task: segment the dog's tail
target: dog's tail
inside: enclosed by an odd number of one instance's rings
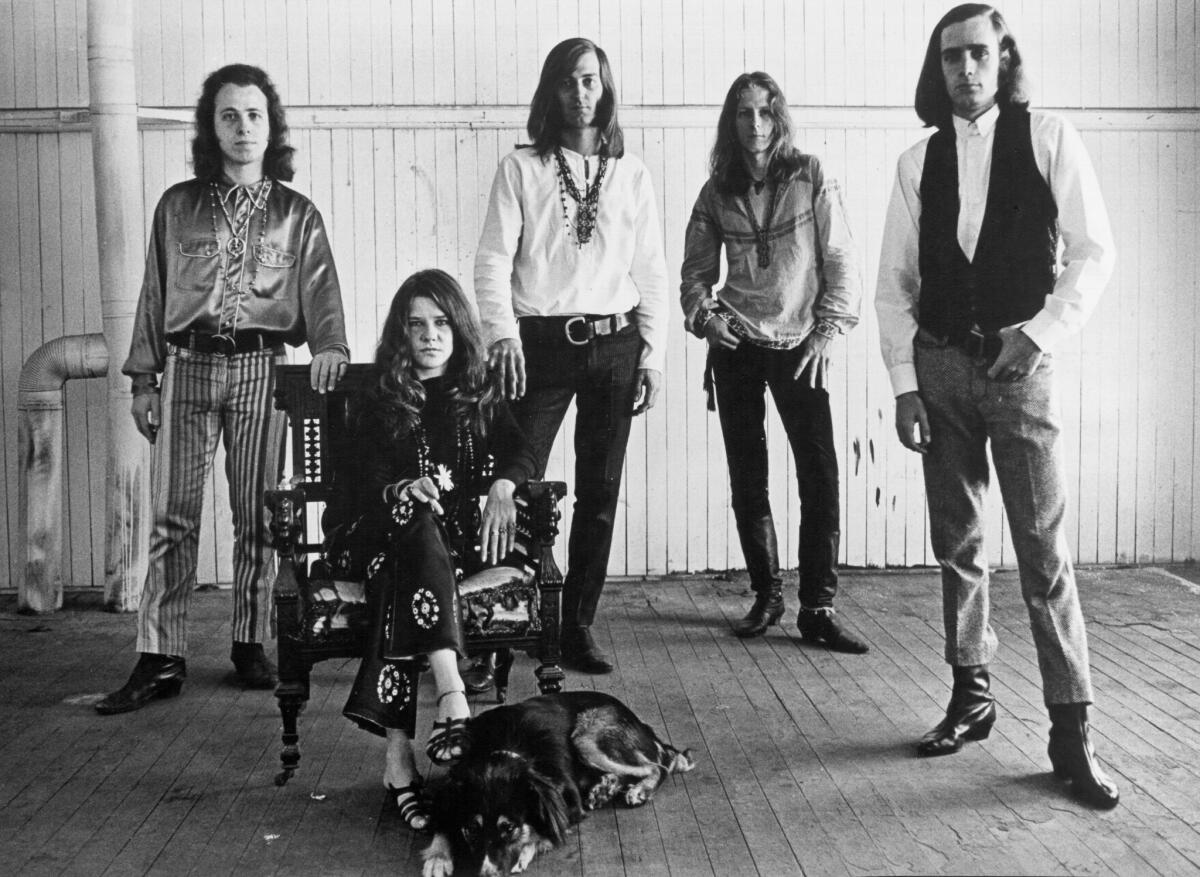
[[[654,737],[658,752],[658,763],[664,772],[661,779],[665,780],[666,775],[674,773],[685,773],[694,769],[696,765],[690,749],[680,751],[669,743],[662,740],[655,733]]]

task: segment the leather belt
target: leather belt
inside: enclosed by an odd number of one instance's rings
[[[617,335],[634,324],[631,312],[611,315],[575,315],[563,317],[523,317],[518,320],[522,341],[535,344],[567,344],[573,346],[583,346],[598,338]]]
[[[234,336],[194,332],[182,332],[168,333],[165,340],[177,347],[197,352],[222,356],[229,356],[283,347],[282,337],[277,334],[264,332],[248,331],[236,333]]]
[[[970,358],[993,362],[997,358],[1002,347],[1002,339],[997,332],[985,332],[974,326],[962,335],[954,335],[940,336],[923,328],[918,329],[924,340],[937,346],[953,346],[960,349]]]

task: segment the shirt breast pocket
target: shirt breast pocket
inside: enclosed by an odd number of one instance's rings
[[[181,292],[208,294],[215,290],[220,266],[220,245],[216,239],[196,239],[177,243],[178,255],[175,285]]]
[[[296,263],[295,255],[265,244],[254,246],[254,256],[257,274],[253,288],[258,297],[274,298],[283,294],[289,280],[289,276]]]

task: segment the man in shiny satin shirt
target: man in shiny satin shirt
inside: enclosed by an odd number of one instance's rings
[[[133,380],[132,415],[139,430],[152,444],[152,524],[148,572],[138,612],[137,664],[127,683],[95,705],[102,715],[132,711],[157,698],[178,694],[186,677],[187,607],[195,582],[203,490],[218,438],[223,439],[234,526],[232,650],[233,681],[247,688],[272,688],[276,674],[260,643],[266,627],[274,565],[263,505],[263,491],[278,478],[285,422],[272,401],[275,364],[285,361],[283,345],[307,343],[312,356],[311,385],[321,393],[334,387],[350,359],[336,268],[320,214],[308,199],[281,184],[294,175],[283,107],[271,79],[259,68],[235,63],[207,77],[196,110],[196,135],[192,145],[195,178],[168,188],[156,208],[130,352],[122,370]]]

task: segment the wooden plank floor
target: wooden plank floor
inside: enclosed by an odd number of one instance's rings
[[[726,631],[749,603],[744,578],[694,577],[609,584],[596,633],[617,658],[617,672],[604,678],[569,675],[568,684],[616,693],[675,744],[692,748],[699,763],[694,773],[670,779],[649,807],[593,813],[564,847],[539,858],[528,873],[538,875],[1024,874],[1196,874],[1200,868],[1200,587],[1157,568],[1080,571],[1099,705],[1093,712],[1096,747],[1122,788],[1122,804],[1110,813],[1093,812],[1072,802],[1049,772],[1038,673],[1015,573],[999,572],[993,585],[994,621],[1003,645],[992,670],[1001,715],[990,739],[949,758],[913,758],[913,741],[939,718],[949,692],[949,673],[941,658],[939,586],[934,572],[846,573],[840,602],[844,619],[872,644],[867,657],[836,655],[799,644],[792,613],[763,639],[741,642]],[[0,872],[27,875],[387,875],[419,873],[420,846],[382,801],[381,742],[343,721],[339,712],[355,667],[343,661],[319,666],[301,727],[302,769],[288,786],[276,788],[279,722],[271,694],[228,688],[228,593],[196,594],[188,681],[183,696],[125,716],[101,718],[90,707],[97,694],[120,685],[133,664],[133,620],[84,605],[45,618],[15,615],[10,597],[0,607],[0,771]],[[513,674],[513,698],[535,693],[529,661],[522,656]],[[423,734],[428,730],[431,695],[428,678],[422,682]]]

